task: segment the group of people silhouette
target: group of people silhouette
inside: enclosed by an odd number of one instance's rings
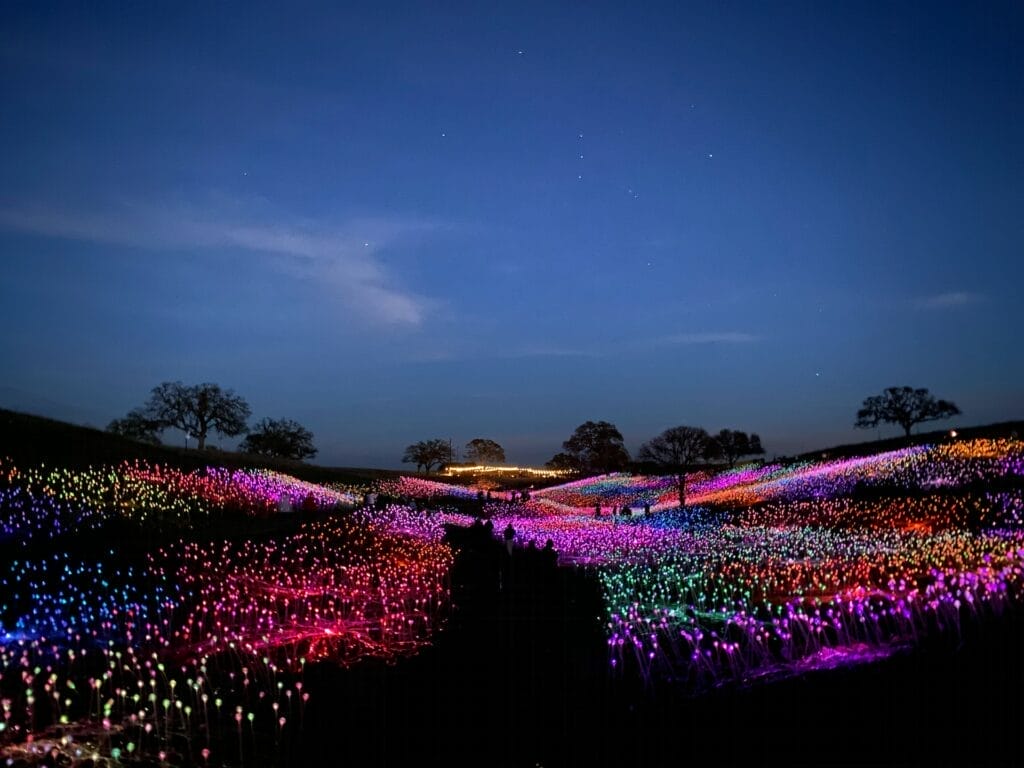
[[[492,519],[477,517],[468,528],[449,527],[448,538],[455,543],[461,543],[491,565],[487,569],[497,573],[499,590],[507,592],[516,584],[531,584],[544,581],[554,573],[558,563],[558,553],[549,537],[541,547],[536,540],[531,538],[524,545],[510,520],[504,528],[499,541],[494,532],[494,524]]]
[[[613,521],[620,516],[627,518],[631,518],[635,512],[629,505],[623,504],[621,508],[613,505],[607,510]],[[601,518],[606,510],[599,502],[594,508],[594,518]],[[644,516],[650,516],[651,512],[651,506],[648,502],[643,505],[643,512]]]

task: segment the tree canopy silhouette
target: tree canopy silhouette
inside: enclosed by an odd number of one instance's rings
[[[651,462],[668,473],[675,475],[678,488],[679,506],[685,507],[685,479],[686,473],[698,459],[706,458],[713,449],[712,439],[704,429],[690,426],[677,426],[668,429],[641,446],[638,456],[641,461]]]
[[[313,445],[313,434],[297,422],[286,419],[279,420],[263,418],[249,433],[240,445],[240,449],[246,453],[298,460],[314,457],[318,451]]]
[[[446,440],[438,438],[424,441],[420,441],[407,447],[402,459],[403,463],[414,463],[418,471],[422,469],[429,474],[435,467],[439,468],[451,460],[451,450],[450,443]]]
[[[153,445],[160,445],[161,441],[158,434],[163,428],[161,424],[148,418],[140,407],[129,412],[124,418],[112,420],[107,427],[107,431],[116,434],[141,442]]]
[[[936,400],[925,387],[916,389],[905,387],[887,387],[882,394],[866,398],[857,414],[856,428],[874,428],[880,423],[899,424],[905,431],[905,435],[909,437],[913,426],[920,423],[949,418],[962,412],[952,401]]]
[[[570,469],[586,473],[605,473],[623,470],[628,466],[630,459],[628,451],[624,448],[622,435],[614,425],[605,421],[588,421],[576,428],[572,436],[563,443],[563,451],[555,455],[547,464],[551,468]]]
[[[466,443],[465,453],[466,459],[481,464],[496,464],[503,463],[507,460],[502,446],[492,439],[475,438]]]
[[[708,452],[709,457],[720,457],[726,460],[730,468],[734,467],[739,458],[750,455],[761,455],[765,453],[760,441],[760,437],[755,433],[748,434],[739,430],[722,429],[715,436],[711,437]]]
[[[213,383],[186,385],[179,381],[162,383],[152,389],[149,401],[137,412],[142,418],[162,429],[174,427],[196,438],[198,450],[204,449],[207,436],[212,431],[230,437],[235,437],[248,431],[246,423],[252,412],[246,401],[231,390],[225,390]]]

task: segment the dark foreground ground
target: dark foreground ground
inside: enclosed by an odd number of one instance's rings
[[[455,572],[456,613],[434,647],[397,666],[361,666],[349,671],[326,666],[308,670],[306,685],[311,694],[301,737],[280,759],[294,765],[404,766],[425,765],[531,766],[830,765],[940,765],[979,766],[1024,765],[1024,626],[1020,616],[1007,616],[965,629],[959,638],[943,638],[920,650],[871,664],[690,697],[666,689],[645,691],[638,681],[609,676],[596,583],[574,568],[533,573],[519,552],[499,585],[496,554],[464,548]]]
[[[261,730],[243,738],[230,721],[214,727],[212,759],[191,763],[180,756],[195,753],[180,742],[167,761],[149,757],[136,764],[146,768],[180,765],[273,768],[280,766],[494,766],[522,768],[577,766],[1024,766],[1024,610],[965,624],[959,636],[941,635],[922,648],[871,664],[814,673],[688,697],[665,683],[650,690],[631,674],[611,674],[600,619],[602,608],[596,581],[584,571],[532,563],[522,551],[507,560],[501,543],[473,539],[464,528],[449,532],[458,555],[452,576],[454,610],[433,645],[394,665],[361,661],[349,670],[325,663],[307,665],[302,686],[311,696],[303,709],[289,709],[290,726],[274,734]],[[114,530],[103,531],[105,543],[122,548]],[[281,533],[254,529],[238,532],[247,537]],[[88,535],[75,540],[86,549],[96,544]],[[31,765],[69,765],[47,759]],[[0,556],[19,557],[19,552],[0,551]]]

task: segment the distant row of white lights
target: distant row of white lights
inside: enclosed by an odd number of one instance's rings
[[[549,469],[541,469],[529,467],[507,466],[474,465],[470,466],[448,466],[444,473],[448,475],[457,475],[469,473],[476,474],[492,473],[497,474],[525,474],[542,477],[561,477],[570,474],[569,470]]]

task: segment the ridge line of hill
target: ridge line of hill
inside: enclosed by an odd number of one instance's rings
[[[809,460],[834,459],[885,452],[914,445],[943,442],[954,439],[953,432],[957,440],[984,438],[1015,438],[1024,435],[1024,420],[1011,420],[976,426],[940,429],[911,435],[909,439],[901,436],[865,442],[844,444],[823,449],[808,451],[790,458],[797,460]],[[776,461],[785,461],[781,457]]]
[[[323,483],[331,482],[360,483],[412,474],[412,471],[350,467],[328,467],[295,461],[207,448],[206,452],[169,445],[150,445],[92,427],[78,425],[52,418],[0,408],[0,457],[27,464],[55,464],[71,468],[79,468],[136,460],[173,465],[185,470],[201,469],[213,463],[233,469],[264,468],[286,473],[307,481]],[[798,455],[772,458],[772,462],[787,463],[803,460],[836,459],[883,452],[910,446],[949,440],[954,429],[940,429],[902,437],[846,444],[805,452]],[[955,428],[957,439],[1016,437],[1024,435],[1024,420],[1012,420],[984,425]]]
[[[175,446],[147,444],[92,427],[82,426],[46,417],[0,408],[0,457],[27,464],[52,464],[70,468],[80,468],[138,460],[154,463],[170,464],[184,470],[202,469],[210,465],[218,465],[233,469],[268,469],[286,473],[304,480],[321,483],[333,482],[358,483],[408,474],[397,470],[320,466],[298,461],[225,451],[209,448],[202,452]]]

